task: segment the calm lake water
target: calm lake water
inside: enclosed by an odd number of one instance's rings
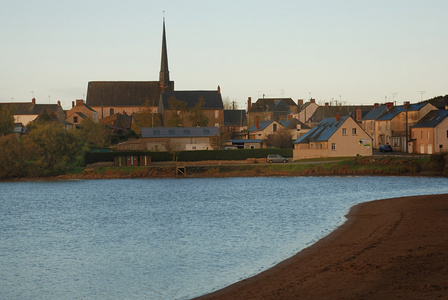
[[[411,195],[448,193],[448,178],[394,177],[287,177],[281,178],[160,179],[52,181],[0,183],[0,299],[187,299],[204,294],[260,272],[289,257],[332,231],[345,220],[344,216],[354,204],[371,200]]]

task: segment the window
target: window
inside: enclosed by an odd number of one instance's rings
[[[430,137],[430,134],[428,129],[427,134],[427,138],[429,141]]]
[[[356,129],[357,128],[352,128],[352,135],[356,135],[357,134]]]
[[[448,129],[447,131],[447,140],[448,138]]]
[[[219,118],[219,110],[215,110],[215,118]]]
[[[153,134],[156,135],[160,135],[160,131],[158,130],[153,130]]]
[[[78,117],[76,116],[75,115],[73,119],[74,123],[78,123]]]
[[[219,123],[215,123],[215,127],[219,127]]]
[[[276,132],[277,130],[277,124],[273,124],[273,132]]]
[[[110,108],[109,115],[114,115],[114,109],[112,108]]]
[[[342,128],[342,135],[346,135],[347,133],[347,132],[346,128]]]
[[[331,150],[334,150],[332,151],[336,150],[336,148],[335,143],[332,143],[331,146]]]

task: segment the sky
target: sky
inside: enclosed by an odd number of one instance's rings
[[[30,102],[33,97],[41,104],[61,102],[64,109],[70,109],[72,101],[86,98],[88,81],[157,81],[159,77],[163,22],[165,16],[170,79],[175,82],[175,90],[216,90],[219,84],[223,99],[234,101],[241,108],[247,107],[247,99],[283,97],[295,100],[313,98],[322,104],[326,102],[359,105],[369,105],[393,100],[398,105],[406,101],[416,102],[448,94],[448,28],[446,24],[447,0],[345,0],[335,1],[313,0],[274,1],[252,0],[192,0],[186,1],[118,0],[0,0],[0,102]]]

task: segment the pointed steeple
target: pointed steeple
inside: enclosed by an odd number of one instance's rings
[[[169,89],[170,81],[169,77],[168,62],[167,50],[166,43],[165,22],[165,18],[163,18],[163,28],[162,49],[161,62],[160,77],[159,77],[161,92],[163,93],[164,91]]]

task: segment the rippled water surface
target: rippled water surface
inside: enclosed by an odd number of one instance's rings
[[[371,200],[411,195],[448,193],[448,178],[393,177],[289,177],[283,178],[162,179],[69,181],[55,182],[24,182],[0,183],[0,299],[187,299],[212,291],[259,272],[292,255],[330,232],[342,222],[349,208],[355,204]]]

